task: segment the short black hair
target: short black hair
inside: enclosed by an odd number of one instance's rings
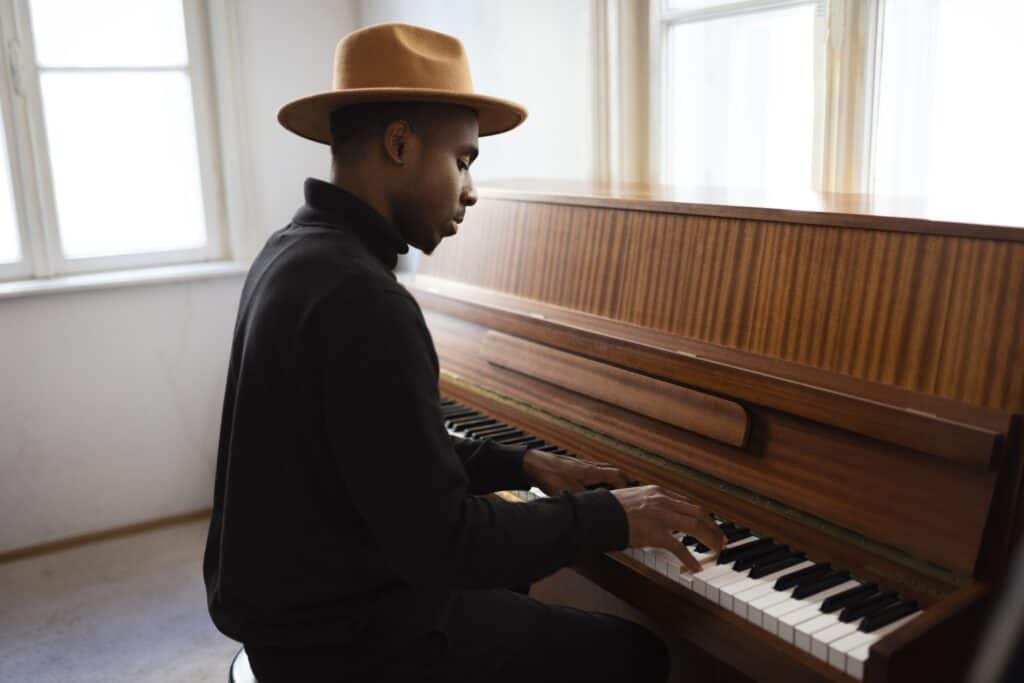
[[[333,111],[330,116],[332,168],[336,168],[340,164],[349,162],[362,151],[362,145],[369,140],[381,136],[391,121],[402,120],[408,122],[410,128],[420,136],[424,136],[434,121],[447,112],[455,105],[445,103],[412,101],[391,101],[352,104]]]

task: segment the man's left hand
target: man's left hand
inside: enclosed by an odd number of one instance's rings
[[[602,483],[614,489],[631,485],[628,477],[618,468],[608,465],[531,449],[525,454],[523,462],[524,473],[531,483],[550,495],[555,495],[561,491],[578,492]]]

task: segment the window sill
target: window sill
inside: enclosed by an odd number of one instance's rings
[[[131,286],[200,280],[244,275],[249,270],[247,265],[231,261],[208,262],[83,274],[6,282],[0,282],[0,300],[45,294],[51,294],[104,289]]]

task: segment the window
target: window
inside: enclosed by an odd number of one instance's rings
[[[1021,85],[1024,49],[1019,33],[1024,23],[1024,3],[1014,0],[935,0],[917,3],[886,2],[884,8],[872,188],[876,193],[922,196],[937,210],[973,205],[975,215],[1010,216],[1021,207],[1021,194],[1024,187],[1024,89]]]
[[[651,168],[652,180],[671,184],[801,192],[811,190],[923,197],[932,216],[1016,224],[1024,215],[1024,125],[1024,89],[1019,86],[1024,47],[1017,34],[1024,23],[1024,3],[1014,0],[652,0],[649,5],[652,124],[646,137],[656,161]]]
[[[0,135],[0,265],[8,265],[18,263],[21,259],[20,241],[17,228],[18,224],[10,175],[8,171],[8,156],[5,135]]]
[[[0,16],[4,29],[8,68],[3,71],[4,121],[9,139],[23,154],[3,157],[0,181],[20,178],[25,191],[13,192],[11,181],[0,187],[0,263],[20,264],[20,273],[36,276],[217,259],[223,256],[217,172],[212,153],[215,148],[204,45],[206,38],[202,7],[197,0],[0,0]],[[13,277],[14,270],[0,271],[0,276]]]
[[[765,3],[741,8],[677,1],[668,4],[677,10],[665,16],[665,151],[661,173],[668,184],[741,188],[811,188],[812,148],[815,119],[815,47],[821,32],[822,3]]]

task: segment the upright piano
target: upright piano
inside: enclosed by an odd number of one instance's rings
[[[1021,526],[1022,416],[1024,412],[1024,228],[933,218],[918,205],[856,196],[815,196],[794,202],[657,187],[520,180],[485,189],[455,236],[401,277],[423,309],[441,361],[441,391],[453,429],[616,464],[635,480],[682,492],[714,512],[745,564],[724,565],[711,558],[704,573],[682,575],[668,552],[639,548],[583,560],[573,570],[637,608],[695,650],[757,681],[933,681],[961,679]],[[699,557],[705,557],[692,539],[680,538]]]

